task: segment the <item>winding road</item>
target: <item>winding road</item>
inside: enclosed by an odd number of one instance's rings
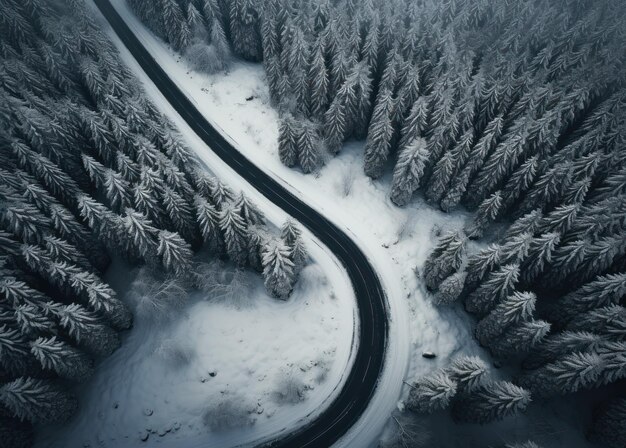
[[[330,249],[345,267],[354,288],[358,306],[359,325],[358,330],[358,347],[353,366],[340,392],[326,410],[321,413],[317,419],[279,439],[266,443],[266,447],[329,447],[339,440],[360,418],[373,396],[384,364],[388,339],[388,317],[386,296],[375,270],[353,240],[322,215],[296,197],[244,156],[209,123],[149,53],[108,0],[93,0],[127,48],[153,82],[180,115],[211,150],[263,195],[306,227]]]

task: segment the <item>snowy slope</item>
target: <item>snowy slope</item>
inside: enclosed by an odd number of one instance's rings
[[[156,321],[143,314],[136,315],[134,328],[126,334],[121,348],[99,365],[93,378],[79,389],[81,407],[76,417],[66,425],[41,428],[37,438],[37,447],[130,447],[134,446],[217,447],[251,444],[287,431],[312,419],[328,404],[340,389],[356,348],[354,336],[358,323],[354,295],[348,277],[338,261],[319,241],[304,230],[303,236],[313,261],[304,269],[290,300],[283,302],[270,298],[266,293],[259,275],[251,271],[235,275],[233,267],[212,265],[207,277],[216,279],[212,293],[194,292],[164,318]],[[145,76],[111,31],[110,36],[120,49],[122,57],[143,83],[151,99],[178,127],[189,146],[197,152],[202,161],[234,190],[241,190],[263,210],[271,225],[279,227],[288,216],[261,196],[210,151],[184,123]],[[132,280],[136,274],[117,262],[106,278],[125,300],[134,305]]]
[[[476,343],[472,335],[472,319],[460,308],[437,308],[432,305],[416,274],[436,240],[435,236],[439,231],[462,226],[466,213],[445,214],[433,209],[417,198],[403,210],[394,206],[388,198],[390,175],[374,183],[363,174],[363,143],[351,142],[316,175],[305,175],[280,164],[277,153],[278,115],[269,103],[269,94],[261,65],[235,61],[227,73],[210,76],[192,72],[181,58],[145,28],[129,10],[124,0],[113,0],[114,5],[146,47],[216,128],[221,129],[245,155],[355,238],[380,275],[389,298],[391,314],[390,345],[386,367],[376,394],[368,411],[348,435],[340,442],[341,446],[362,447],[374,445],[389,422],[389,416],[409,390],[401,381],[425,374],[448,363],[450,358],[463,354],[477,354],[488,360],[489,356]],[[445,442],[447,446],[468,446],[467,441],[475,441],[477,446],[510,441],[511,437],[536,435],[535,441],[559,441],[558,446],[586,446],[578,431],[570,429],[581,426],[580,417],[565,406],[535,407],[530,415],[490,426],[490,432],[473,425],[457,426],[453,432],[444,426],[452,423],[444,415],[423,421],[431,432],[441,433],[437,438],[439,443]],[[420,356],[425,350],[437,353],[436,360],[426,360]],[[501,376],[496,369],[494,376]]]

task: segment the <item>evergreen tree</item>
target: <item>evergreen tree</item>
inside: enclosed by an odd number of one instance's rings
[[[120,346],[120,339],[116,332],[102,322],[92,313],[85,308],[78,304],[61,305],[50,302],[45,307],[46,312],[55,318],[59,324],[79,347],[91,354],[103,357],[108,356]]]
[[[379,93],[377,103],[370,124],[365,149],[365,174],[372,178],[377,178],[381,176],[383,171],[384,166],[391,152],[394,136],[394,128],[392,120],[392,116],[395,105],[395,101],[390,90],[384,90]]]
[[[208,246],[211,251],[221,253],[223,246],[223,239],[220,232],[219,221],[219,212],[203,197],[198,195],[195,200],[196,210],[196,216],[197,220],[203,240]]]
[[[317,131],[311,121],[303,123],[298,137],[297,144],[299,149],[298,158],[299,163],[304,173],[311,173],[318,169],[323,162],[321,150],[321,143],[318,137]]]
[[[426,286],[432,290],[436,289],[443,280],[458,270],[462,263],[465,251],[466,239],[458,233],[451,232],[442,237],[437,246],[425,262],[424,267],[423,276]]]
[[[499,337],[490,342],[489,349],[494,356],[501,358],[507,358],[515,354],[526,353],[542,342],[542,341],[550,330],[550,324],[544,321],[530,320],[510,327]]]
[[[299,125],[291,115],[286,115],[281,119],[279,129],[278,150],[280,159],[283,164],[289,167],[293,167],[298,160],[299,149],[298,144],[299,137],[302,132]]]
[[[47,380],[21,377],[13,381],[3,384],[0,388],[0,403],[11,411],[17,418],[35,423],[53,423],[67,421],[77,408],[77,401],[75,397],[69,394],[53,383]]]
[[[262,249],[263,276],[265,281],[265,285],[269,293],[275,297],[284,300],[288,298],[292,290],[295,279],[294,266],[293,262],[291,261],[288,247],[281,240],[269,240]]]
[[[479,321],[476,330],[476,336],[480,343],[487,346],[503,333],[512,325],[531,319],[535,309],[536,297],[534,293],[530,292],[515,292],[504,300],[493,309],[486,317]]]
[[[409,410],[420,413],[431,413],[448,407],[452,398],[455,396],[457,389],[455,382],[444,372],[439,371],[431,375],[418,379],[412,386],[406,405]]]
[[[555,248],[560,241],[561,235],[556,232],[550,232],[541,235],[533,239],[529,246],[528,253],[523,262],[521,268],[521,273],[523,281],[530,282],[544,271],[546,265],[550,263]]]
[[[488,372],[487,366],[483,360],[475,356],[462,356],[453,360],[450,366],[446,369],[449,375],[456,383],[459,391],[468,392],[472,392],[473,391],[482,385]]]
[[[31,352],[35,358],[39,361],[44,369],[53,370],[59,377],[70,380],[79,382],[83,381],[93,374],[93,363],[85,354],[53,336],[50,338],[39,338],[31,343]]]
[[[54,321],[44,313],[42,307],[32,304],[25,303],[14,308],[14,314],[15,322],[18,326],[20,332],[24,337],[31,339],[40,335],[49,334],[55,334],[57,329]]]
[[[497,270],[490,273],[486,280],[482,282],[480,286],[465,299],[465,306],[468,312],[480,315],[484,315],[490,311],[499,303],[515,291],[515,287],[519,278],[520,269],[518,264],[510,264],[502,266]]]
[[[480,387],[469,394],[463,396],[454,403],[452,410],[453,416],[457,421],[462,422],[485,424],[493,421],[500,420],[508,416],[524,411],[530,402],[531,398],[530,393],[526,390],[511,383],[506,381],[497,381]]]
[[[554,308],[550,316],[554,320],[561,323],[567,322],[573,317],[578,314],[583,314],[599,308],[618,304],[626,292],[626,273],[620,273],[599,276],[563,297]]]
[[[589,352],[594,351],[598,348],[599,344],[605,340],[604,337],[590,332],[566,330],[555,334],[549,335],[535,348],[531,352],[524,362],[523,366],[527,369],[534,369],[546,364],[550,363],[563,356],[580,352]]]
[[[333,153],[338,153],[341,148],[343,142],[346,135],[347,127],[347,113],[345,104],[337,97],[335,97],[330,106],[324,115],[324,133],[328,149]]]
[[[480,204],[472,222],[465,230],[469,238],[481,238],[486,227],[497,218],[502,206],[502,196],[500,190],[494,193]]]
[[[575,316],[567,325],[567,329],[575,331],[592,331],[604,335],[611,339],[622,340],[626,340],[626,308],[619,305],[610,305],[605,307],[595,309]]]
[[[444,281],[440,283],[438,288],[433,297],[433,302],[437,305],[448,305],[453,303],[459,299],[463,291],[466,275],[467,275],[465,271],[461,271],[447,277]]]
[[[233,0],[230,4],[230,31],[234,51],[240,56],[251,61],[260,61],[263,55],[262,48],[262,41],[260,31],[259,15],[258,6],[254,0]]]
[[[394,170],[391,189],[391,199],[397,206],[405,206],[409,201],[412,195],[419,187],[429,155],[426,149],[426,143],[422,138],[417,138],[401,150]]]
[[[468,257],[466,283],[469,285],[474,285],[482,280],[489,272],[493,271],[496,266],[498,266],[506,255],[503,250],[502,246],[495,244],[490,244],[487,248],[480,251],[479,252]]]
[[[32,374],[37,372],[35,360],[30,355],[26,338],[17,330],[2,324],[0,327],[0,365],[4,371],[15,376]]]
[[[240,266],[245,266],[247,259],[248,237],[249,239],[246,223],[234,205],[228,204],[220,211],[220,220],[219,225],[224,238],[226,251],[231,260]]]
[[[189,274],[192,261],[192,251],[189,245],[178,233],[161,230],[158,234],[158,242],[157,253],[161,258],[162,265],[169,271],[174,272],[178,277],[183,277]]]

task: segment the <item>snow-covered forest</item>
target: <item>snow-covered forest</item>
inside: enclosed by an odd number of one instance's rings
[[[463,306],[476,320],[476,340],[491,353],[497,365],[506,367],[508,380],[489,379],[485,359],[462,357],[432,375],[413,379],[406,408],[418,414],[449,408],[458,422],[487,423],[524,410],[532,402],[594,389],[614,398],[596,411],[588,437],[606,446],[623,447],[626,435],[622,395],[616,395],[626,378],[626,311],[623,304],[626,291],[626,153],[625,26],[625,3],[613,0],[587,0],[519,2],[481,1],[344,1],[166,0],[156,3],[128,0],[131,7],[151,30],[184,55],[193,69],[210,73],[227,67],[233,55],[263,64],[272,103],[281,116],[277,147],[281,163],[314,174],[351,140],[365,140],[363,168],[366,175],[375,181],[386,175],[389,198],[399,207],[411,207],[414,196],[422,196],[431,206],[450,213],[466,209],[473,214],[463,230],[443,235],[419,274],[437,306]]]
[[[68,386],[86,380],[94,371],[94,362],[108,356],[120,346],[119,332],[132,328],[133,313],[102,278],[113,260],[120,259],[132,266],[145,265],[155,277],[170,278],[188,289],[204,282],[195,253],[227,259],[239,267],[259,271],[270,295],[286,300],[308,258],[298,227],[290,220],[278,231],[266,225],[263,213],[242,193],[238,193],[207,171],[183,143],[170,122],[154,107],[81,1],[1,1],[0,5],[0,270],[0,433],[3,446],[28,446],[33,438],[31,424],[62,422],[70,417],[78,405]]]

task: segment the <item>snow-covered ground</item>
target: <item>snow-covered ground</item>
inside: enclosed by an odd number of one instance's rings
[[[125,334],[121,348],[97,366],[95,376],[79,388],[80,408],[76,417],[66,425],[39,428],[36,447],[124,447],[161,445],[171,447],[223,447],[254,443],[292,429],[309,421],[325,408],[339,391],[351,366],[357,343],[354,336],[358,326],[355,297],[346,273],[332,253],[308,232],[304,230],[303,237],[313,261],[303,270],[291,298],[285,302],[268,297],[258,273],[237,271],[229,264],[209,263],[204,277],[212,279],[208,292],[196,291],[178,298],[159,320],[146,311],[145,301],[137,297],[156,293],[160,284],[159,279],[137,282],[143,272],[131,271],[122,262],[116,261],[106,278],[136,312],[134,328]],[[110,30],[110,36],[120,49],[122,57],[143,83],[149,96],[176,125],[189,145],[209,168],[236,191],[242,190],[263,210],[271,226],[278,228],[288,216],[253,189],[207,148],[163,98]]]
[[[351,235],[370,259],[380,276],[387,293],[390,307],[390,344],[384,373],[369,409],[339,445],[359,448],[376,445],[385,427],[392,429],[388,418],[408,392],[403,380],[428,373],[448,363],[450,359],[462,354],[476,354],[488,360],[489,356],[476,343],[472,335],[472,320],[460,307],[438,308],[432,304],[416,273],[436,241],[436,233],[461,226],[468,215],[462,211],[447,215],[435,210],[418,198],[402,210],[391,203],[388,196],[390,175],[374,182],[363,174],[363,142],[351,142],[316,175],[307,175],[280,165],[277,153],[278,115],[269,103],[269,94],[261,65],[235,61],[228,72],[210,76],[193,72],[181,58],[145,28],[129,10],[124,0],[112,0],[115,6],[150,52],[210,121],[224,132],[244,154]],[[443,414],[424,420],[424,433],[432,433],[432,441],[424,446],[484,446],[522,439],[524,435],[548,446],[586,446],[580,433],[580,416],[569,410],[567,404],[558,406],[535,406],[528,415],[489,426],[489,431],[474,425],[460,425],[451,430],[449,418]],[[437,353],[435,360],[424,359],[421,355],[425,350]]]

